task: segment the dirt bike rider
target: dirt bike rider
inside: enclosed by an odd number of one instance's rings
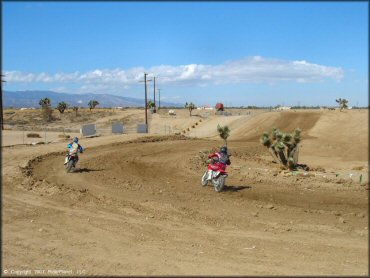
[[[222,146],[219,152],[213,153],[208,156],[208,158],[212,159],[212,162],[210,168],[213,169],[208,171],[209,175],[208,174],[209,180],[211,176],[212,176],[210,172],[213,171],[224,170],[225,172],[226,168],[226,165],[230,165],[231,164],[230,159],[229,160],[230,155],[228,152],[227,146]]]
[[[83,148],[78,142],[79,141],[78,137],[74,137],[68,145],[67,148],[68,148],[68,152],[65,159],[65,163],[63,164],[67,164],[68,160],[68,156],[74,154],[76,158],[75,165],[75,167],[79,159],[78,156],[78,152],[83,153],[84,149]]]

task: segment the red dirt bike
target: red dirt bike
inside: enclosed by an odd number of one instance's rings
[[[78,158],[77,154],[67,154],[67,155],[66,172],[69,173],[72,169],[76,167],[76,164],[78,160]]]
[[[208,166],[206,171],[203,175],[201,179],[202,186],[205,187],[210,180],[214,187],[215,192],[221,192],[225,184],[225,180],[228,176],[227,172],[226,171],[226,165],[220,162],[216,159],[212,159],[210,164]]]

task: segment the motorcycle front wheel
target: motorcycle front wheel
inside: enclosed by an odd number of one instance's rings
[[[202,187],[206,186],[208,182],[207,178],[208,180],[208,171],[206,171],[202,177],[201,181]]]
[[[68,174],[71,170],[73,166],[74,162],[72,159],[70,159],[67,164],[66,167],[66,171]]]
[[[214,179],[212,179],[212,182],[214,186],[214,190],[217,192],[221,192],[224,186],[225,182],[225,177],[222,175],[221,174],[218,178]]]

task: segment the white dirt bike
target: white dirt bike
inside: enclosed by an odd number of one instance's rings
[[[214,190],[217,192],[221,192],[225,184],[225,181],[228,176],[227,172],[220,167],[221,164],[217,163],[212,164],[210,163],[207,168],[201,179],[201,183],[204,188],[210,180],[213,186],[214,186]]]

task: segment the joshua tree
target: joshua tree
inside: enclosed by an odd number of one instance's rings
[[[51,102],[49,98],[45,98],[43,99],[42,99],[39,101],[39,105],[43,107],[46,106],[50,106],[51,104]]]
[[[42,114],[45,121],[50,122],[52,119],[52,110],[50,106],[51,106],[51,102],[49,98],[44,98],[39,101],[39,105],[41,106],[42,110]]]
[[[192,102],[188,104],[186,101],[185,108],[187,108],[189,111],[191,117],[192,115],[192,109],[193,111],[196,107],[195,104],[192,103]]]
[[[340,107],[340,111],[342,111],[344,109],[348,108],[348,104],[347,106],[348,100],[339,98],[340,99],[336,99],[336,101],[339,105]]]
[[[269,134],[266,132],[261,136],[260,141],[263,145],[267,147],[275,162],[280,164],[290,169],[294,169],[298,163],[298,145],[301,139],[301,129],[297,128],[291,133],[284,133],[276,128],[272,128],[272,137],[270,140]]]
[[[230,134],[230,130],[228,126],[223,126],[223,127],[219,125],[217,126],[217,130],[218,132],[220,137],[225,141],[225,145],[227,145],[227,138],[228,138]]]
[[[66,110],[68,105],[63,101],[61,102],[59,102],[57,106],[57,110],[62,114],[63,114],[65,110]]]
[[[98,105],[99,105],[99,102],[95,100],[90,100],[88,104],[90,111],[93,109]]]
[[[75,115],[77,118],[78,113],[78,109],[80,109],[76,106],[74,106],[73,109],[74,112],[75,110]]]
[[[147,106],[150,110],[150,108],[154,108],[155,106],[154,102],[150,100],[149,100],[147,104]]]

